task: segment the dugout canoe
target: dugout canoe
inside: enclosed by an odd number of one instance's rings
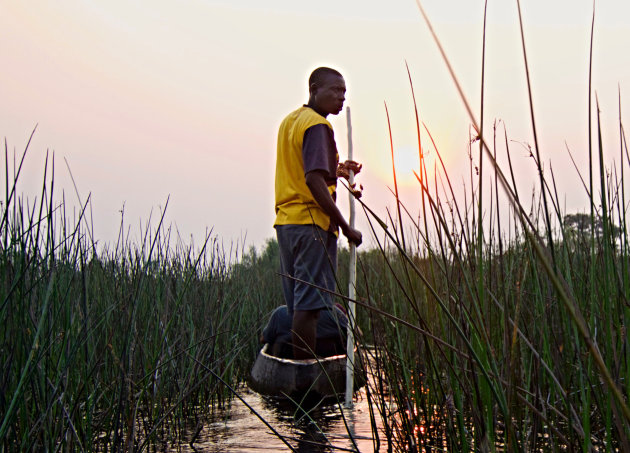
[[[271,355],[268,351],[269,344],[265,344],[259,353],[251,371],[249,384],[252,389],[260,394],[284,398],[296,399],[308,394],[314,395],[322,398],[330,398],[338,396],[342,399],[345,392],[346,368],[346,354],[323,358],[299,360],[281,358]],[[355,372],[355,391],[365,384],[364,373],[360,372],[358,365]],[[358,353],[354,355],[358,359]]]

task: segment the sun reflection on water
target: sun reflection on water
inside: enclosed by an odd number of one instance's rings
[[[317,406],[307,413],[299,412],[291,405],[260,395],[245,387],[240,388],[241,396],[249,405],[289,442],[297,452],[356,451],[355,444],[359,451],[366,452],[375,451],[367,399],[364,389],[357,393],[355,405],[352,409],[346,409],[335,403]],[[211,453],[228,452],[291,451],[288,447],[257,417],[240,401],[235,400],[228,412],[218,412],[216,418],[201,429],[193,446],[187,445],[179,446],[178,450],[184,452],[202,451]]]

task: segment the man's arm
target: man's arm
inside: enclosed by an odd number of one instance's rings
[[[325,172],[322,170],[314,170],[309,172],[305,175],[306,183],[315,200],[326,214],[330,217],[332,222],[341,228],[342,232],[347,238],[351,242],[358,246],[362,243],[362,236],[361,232],[349,226],[333,200],[328,189],[325,179]]]

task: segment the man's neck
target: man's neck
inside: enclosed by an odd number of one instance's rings
[[[313,105],[309,102],[309,103],[305,105],[310,108],[320,115],[325,118],[328,116],[328,113],[324,113],[319,110]]]

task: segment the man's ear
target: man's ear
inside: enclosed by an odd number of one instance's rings
[[[318,88],[318,87],[317,83],[313,82],[309,87],[309,91],[310,95],[316,94],[315,93]]]

